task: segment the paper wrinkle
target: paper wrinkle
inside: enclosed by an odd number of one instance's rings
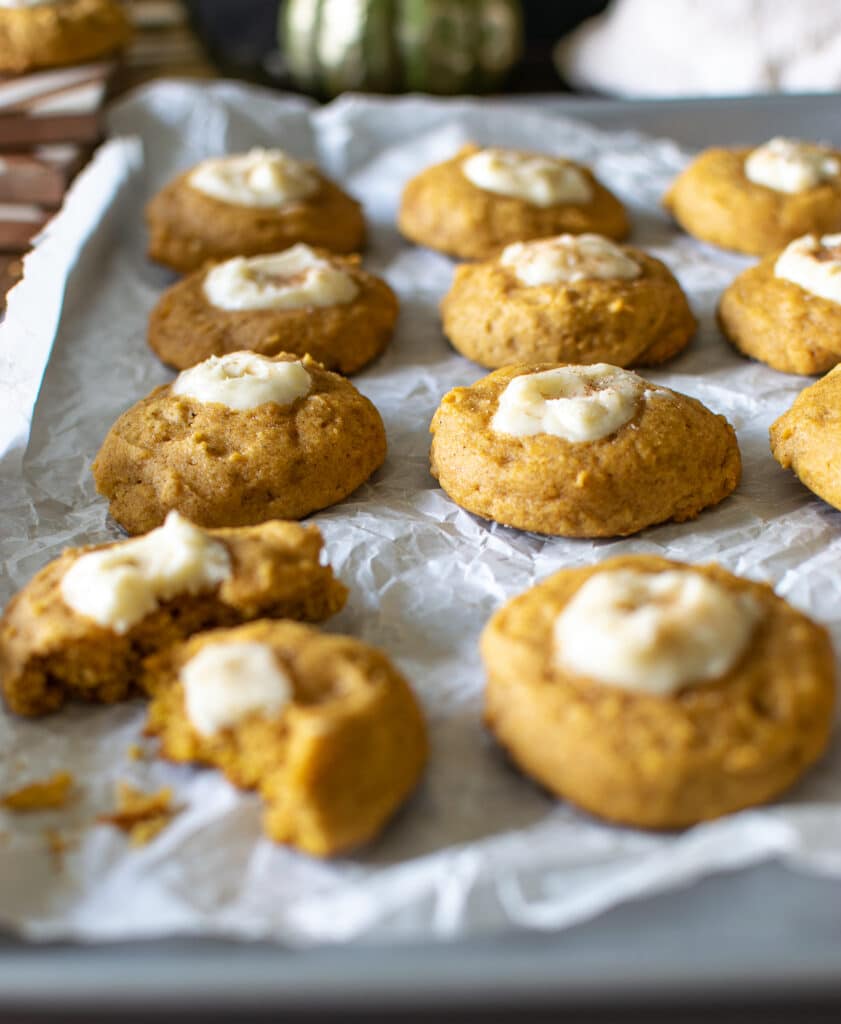
[[[739,357],[716,331],[714,306],[723,287],[749,262],[678,234],[659,206],[660,195],[689,157],[672,142],[597,129],[506,104],[348,97],[323,108],[241,85],[166,82],[144,87],[110,111],[111,132],[122,136],[101,149],[27,263],[26,279],[13,291],[0,339],[0,517],[0,603],[67,545],[102,541],[121,536],[91,484],[90,463],[114,418],[158,384],[174,378],[145,347],[146,317],[172,275],[146,262],[142,211],[145,200],[171,176],[209,155],[275,145],[321,165],[362,201],[373,227],[365,267],[385,277],[402,299],[398,333],[389,351],[353,381],[383,412],[390,452],[384,467],[348,500],[311,518],[324,532],[330,561],[352,592],[347,606],[327,627],[384,647],[415,686],[430,719],[432,752],[426,781],[377,843],[351,857],[324,864],[262,839],[259,798],[235,790],[217,772],[126,757],[142,730],[145,713],[142,700],[110,708],[74,706],[36,722],[0,715],[0,793],[66,768],[77,778],[77,798],[65,811],[23,816],[0,812],[0,922],[28,938],[100,941],[183,933],[277,939],[296,946],[349,941],[376,943],[486,935],[516,928],[558,930],[626,901],[689,884],[701,876],[777,857],[795,869],[841,878],[841,752],[836,742],[825,760],[777,804],[675,834],[647,833],[604,825],[551,798],[512,769],[482,726],[479,632],[498,605],[552,572],[632,551],[723,565],[732,571],[774,583],[792,603],[826,623],[841,641],[841,515],[815,498],[768,454],[767,427],[809,380],[780,374]],[[452,261],[401,242],[394,225],[401,189],[410,176],[469,141],[547,150],[585,162],[633,208],[633,242],[667,261],[687,289],[701,324],[699,338],[677,360],[643,376],[700,398],[736,425],[744,461],[744,480],[735,495],[691,524],[666,524],[629,539],[590,541],[542,538],[485,522],[453,505],[428,474],[429,420],[447,390],[476,381],[485,371],[454,353],[442,336],[437,305],[452,280]],[[183,809],[149,846],[133,850],[118,830],[91,822],[113,808],[118,778],[150,791],[169,784]],[[59,871],[47,848],[44,829],[55,828],[71,843]],[[22,465],[30,404],[49,358]]]

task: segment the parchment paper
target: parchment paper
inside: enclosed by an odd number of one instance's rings
[[[837,742],[824,762],[780,803],[675,834],[657,835],[603,825],[552,799],[511,769],[482,729],[478,634],[497,605],[562,566],[588,564],[619,552],[652,552],[692,560],[718,559],[730,570],[774,582],[783,595],[841,635],[841,518],[780,469],[768,453],[767,426],[807,382],[737,358],[714,327],[717,294],[746,262],[680,236],[658,209],[659,196],[688,157],[670,142],[613,134],[513,107],[440,101],[344,99],[324,109],[242,86],[157,83],[123,102],[110,113],[114,139],[102,149],[27,262],[25,281],[13,292],[0,337],[0,598],[2,602],[64,546],[118,536],[90,482],[89,464],[110,424],[122,410],[170,376],[144,345],[146,316],[171,276],[145,261],[141,204],[175,172],[208,155],[275,144],[321,164],[364,202],[373,230],[366,266],[387,278],[403,302],[398,333],[388,353],[354,382],[381,408],[391,449],[385,467],[351,499],[313,518],[325,533],[330,561],[353,590],[347,609],[328,626],[386,648],[413,682],[431,719],[432,755],[425,785],[378,842],[351,858],[325,864],[273,845],[260,836],[260,800],[232,789],[216,772],[126,757],[143,725],[142,701],[109,708],[75,706],[42,721],[0,717],[0,792],[66,767],[77,777],[77,799],[64,811],[0,818],[0,922],[28,937],[96,940],[187,933],[277,938],[298,945],[357,940],[376,942],[486,934],[514,927],[562,929],[628,899],[687,884],[703,875],[778,857],[796,869],[841,876],[841,755]],[[451,261],[402,242],[393,226],[400,190],[407,178],[469,139],[547,149],[586,161],[632,207],[636,242],[666,260],[681,278],[703,326],[690,350],[650,378],[698,397],[736,425],[743,454],[745,479],[735,495],[691,524],[659,526],[631,539],[606,543],[544,539],[488,524],[456,508],[427,475],[428,423],[443,393],[484,373],[450,349],[440,331],[436,305],[451,281]],[[117,778],[147,789],[170,784],[184,809],[151,844],[132,850],[121,833],[92,821],[111,807]],[[49,830],[68,847],[60,858],[50,847]]]

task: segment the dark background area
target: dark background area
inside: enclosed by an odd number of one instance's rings
[[[222,74],[287,87],[279,63],[270,59],[270,54],[277,49],[278,0],[238,0],[234,3],[222,3],[218,0],[186,0],[193,24]],[[546,92],[569,91],[569,87],[560,79],[552,63],[552,48],[559,38],[587,18],[602,12],[608,5],[607,0],[523,0],[526,41],[525,55],[507,82],[507,92]]]

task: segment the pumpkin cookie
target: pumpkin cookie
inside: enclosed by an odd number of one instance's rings
[[[383,653],[349,637],[327,635],[294,623],[259,621],[240,628],[207,632],[148,660],[145,683],[152,694],[147,732],[160,736],[162,755],[176,761],[200,762],[218,767],[238,786],[257,788],[266,801],[265,830],[271,838],[318,856],[329,856],[367,842],[379,832],[417,784],[428,754],[424,719],[409,686]]]
[[[171,385],[160,386],[126,412],[112,426],[92,466],[97,490],[108,498],[112,516],[130,533],[142,533],[160,524],[172,508],[204,527],[243,526],[277,518],[297,519],[342,500],[359,487],[385,461],[386,435],[378,410],[345,379],[327,371],[307,356],[301,361],[286,353],[271,359],[254,353],[234,353],[217,358],[213,357],[181,373]]]
[[[318,529],[287,522],[269,522],[257,527],[205,532],[173,512],[163,526],[140,539],[68,550],[44,568],[10,601],[0,622],[0,681],[9,708],[22,715],[40,715],[57,709],[70,697],[109,703],[129,697],[137,684],[143,658],[200,630],[216,626],[233,625],[264,616],[322,621],[343,607],[347,590],[320,561],[322,539]]]
[[[427,168],[408,183],[404,191],[398,221],[401,232],[411,241],[465,259],[484,259],[494,256],[509,243],[560,234],[594,232],[616,239],[624,238],[630,230],[627,215],[620,201],[601,184],[587,167],[564,159],[514,150],[468,145],[446,162]]]
[[[779,417],[770,427],[770,443],[773,456],[784,469],[791,469],[806,487],[829,504],[841,510],[841,474],[838,467],[838,452],[841,445],[841,367],[836,366],[832,371],[815,383],[801,391],[788,411]]]
[[[148,336],[149,346],[164,362],[181,370],[210,357],[247,349],[271,356],[283,352],[311,356],[327,368],[346,374],[356,372],[381,353],[391,339],[398,312],[398,300],[385,282],[361,269],[357,257],[342,258],[299,244],[279,254],[247,258],[237,257],[207,270],[197,271],[166,291],[151,314]]]
[[[200,268],[206,261],[277,252],[299,242],[343,253],[358,251],[365,241],[365,225],[360,205],[310,164],[301,162],[276,149],[253,149],[249,153],[206,160],[168,183],[146,206],[146,219],[149,232],[149,258],[182,273]]]
[[[664,204],[684,230],[702,240],[747,254],[764,255],[779,251],[794,239],[808,233],[824,234],[841,230],[841,153],[819,145],[777,138],[755,149],[710,149],[701,153],[674,181],[664,199]]]
[[[467,387],[455,388],[445,396],[432,421],[431,471],[450,498],[467,510],[505,525],[545,534],[578,537],[625,536],[666,520],[685,521],[731,494],[740,477],[740,455],[734,431],[727,421],[694,399],[647,382],[635,374],[610,365],[564,366],[549,364],[522,364],[503,368]]]
[[[688,344],[698,326],[683,292],[667,265],[637,249],[621,247],[598,235],[566,235],[506,246],[499,259],[456,267],[453,286],[441,305],[445,334],[460,353],[489,368],[533,361],[586,363],[607,362],[617,366],[654,365],[673,357]]]
[[[126,44],[131,34],[129,22],[120,3],[115,0],[3,0],[0,4],[0,73],[17,74],[37,69],[85,62],[112,53]]]
[[[791,786],[824,752],[831,733],[835,692],[834,658],[828,633],[773,593],[772,588],[733,575],[716,565],[695,566],[641,555],[612,558],[594,567],[563,570],[508,603],[492,616],[480,644],[487,672],[486,723],[522,770],[564,799],[608,820],[645,828],[680,828],[769,801]]]
[[[722,295],[718,311],[719,323],[724,334],[742,353],[783,372],[799,374],[822,374],[841,361],[841,235],[819,237],[807,235],[790,243],[782,253],[767,257],[738,276]]]

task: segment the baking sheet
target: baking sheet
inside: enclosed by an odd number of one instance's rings
[[[2,790],[68,766],[78,776],[78,798],[66,812],[0,820],[0,920],[29,938],[132,938],[180,933],[279,938],[294,944],[476,936],[516,926],[555,930],[630,899],[687,883],[699,876],[776,857],[799,869],[841,875],[841,759],[836,749],[784,802],[667,837],[608,827],[553,801],[511,770],[480,728],[481,675],[475,640],[497,604],[563,565],[585,564],[622,551],[646,551],[695,560],[716,557],[731,570],[778,583],[779,592],[830,626],[839,639],[838,583],[835,578],[839,517],[778,468],[767,452],[766,427],[806,382],[739,360],[717,334],[712,316],[718,292],[746,262],[679,236],[659,211],[658,198],[687,155],[671,143],[615,134],[511,107],[416,99],[385,101],[349,98],[321,110],[241,86],[160,83],[141,91],[111,112],[114,140],[97,156],[28,264],[26,281],[13,292],[0,339],[0,512],[3,516],[1,601],[66,544],[103,540],[118,533],[90,484],[89,464],[110,423],[126,406],[171,376],[144,347],[145,316],[171,277],[143,259],[142,201],[177,170],[213,153],[274,144],[320,162],[363,201],[374,228],[366,265],[386,277],[402,298],[401,322],[392,350],[354,381],[382,410],[391,448],[385,468],[349,501],[314,517],[326,536],[331,562],[353,590],[348,608],[328,626],[385,647],[413,681],[430,716],[433,748],[427,782],[380,842],[355,857],[327,865],[274,846],[259,836],[259,800],[235,791],[214,773],[125,758],[144,721],[140,701],[113,708],[73,708],[38,723],[0,719]],[[409,176],[469,139],[550,149],[587,161],[633,207],[636,242],[668,261],[689,292],[703,329],[691,350],[650,378],[696,396],[727,416],[738,430],[746,470],[738,493],[693,524],[660,527],[619,542],[546,540],[487,524],[453,506],[427,474],[428,422],[442,394],[483,374],[451,351],[441,335],[436,308],[453,272],[449,259],[403,244],[393,225],[400,189]],[[130,850],[121,834],[90,823],[110,806],[117,777],[148,788],[171,784],[185,809],[153,844]],[[59,866],[45,834],[57,829],[68,846]],[[29,436],[27,416],[49,357]]]

